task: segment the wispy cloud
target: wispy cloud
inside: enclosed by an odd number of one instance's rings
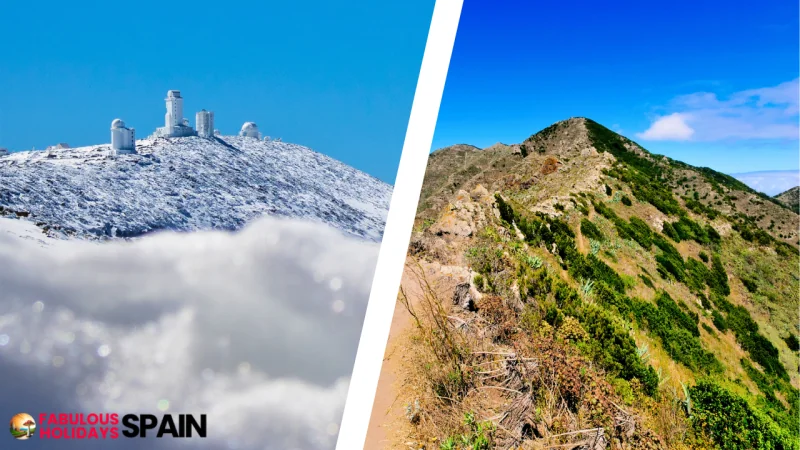
[[[666,107],[668,113],[655,118],[648,129],[636,135],[644,140],[699,141],[745,140],[752,139],[786,139],[797,140],[800,134],[798,127],[798,115],[800,99],[799,78],[774,86],[747,90],[736,92],[723,99],[713,92],[700,92],[677,97]]]

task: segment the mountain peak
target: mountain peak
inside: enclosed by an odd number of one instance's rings
[[[218,136],[213,138],[191,137],[148,139],[137,141],[137,153],[111,157],[109,144],[42,152],[21,152],[0,158],[0,215],[24,218],[35,223],[53,236],[76,236],[91,239],[99,239],[135,237],[159,230],[188,231],[212,229],[236,230],[261,215],[303,218],[325,222],[347,233],[376,241],[380,239],[391,195],[391,186],[340,162],[300,145],[235,136]]]
[[[589,131],[587,127],[587,119],[580,117],[573,117],[553,124],[527,138],[520,146],[524,156],[531,153],[548,154],[559,157],[580,155],[593,152],[593,146],[589,136]]]

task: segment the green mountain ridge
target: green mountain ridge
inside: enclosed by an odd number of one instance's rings
[[[551,358],[554,350],[582,361],[577,391],[566,391],[562,384],[539,385],[532,379],[504,398],[474,400],[473,393],[486,388],[486,380],[459,375],[459,389],[448,393],[477,415],[525,403],[527,410],[514,410],[515,424],[499,423],[508,430],[535,428],[538,432],[510,431],[503,437],[495,436],[495,445],[543,444],[589,427],[601,427],[613,448],[651,448],[798,449],[800,411],[797,309],[800,289],[798,238],[799,215],[782,201],[759,193],[730,176],[651,153],[634,142],[589,119],[577,117],[553,124],[518,144],[496,145],[482,150],[466,144],[440,149],[430,155],[409,255],[439,265],[467,267],[475,275],[470,284],[478,301],[474,311],[458,311],[459,320],[485,324],[455,331],[474,346],[500,353],[525,351],[530,358]],[[620,433],[619,404],[638,420],[636,432]],[[542,403],[540,389],[574,399],[555,409],[552,403]],[[552,370],[572,370],[554,360]],[[458,368],[469,364],[470,357],[462,355]]]

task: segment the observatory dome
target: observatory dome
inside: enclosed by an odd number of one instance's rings
[[[112,121],[111,128],[125,128],[125,124],[122,120],[117,118]]]

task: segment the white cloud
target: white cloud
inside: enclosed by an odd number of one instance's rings
[[[721,100],[717,94],[709,92],[701,92],[676,97],[667,108],[669,114],[655,119],[649,128],[636,136],[645,140],[679,140],[710,141],[756,139],[786,139],[797,140],[800,136],[798,125],[798,104],[800,100],[799,80],[795,79],[775,86],[741,91],[732,94]],[[687,136],[687,130],[695,131]]]
[[[60,410],[158,413],[158,401],[168,400],[170,412],[208,413],[209,440],[188,440],[206,447],[252,449],[333,448],[360,333],[377,255],[377,245],[351,239],[325,225],[287,220],[263,219],[234,234],[215,232],[155,235],[132,243],[63,242],[44,248],[34,241],[0,232],[0,377],[48,378],[52,384],[53,405],[40,407]],[[4,404],[26,405],[25,390],[3,391]],[[185,440],[140,441],[136,446],[179,445]]]
[[[645,140],[688,140],[694,135],[695,131],[687,125],[686,121],[688,117],[684,114],[674,113],[667,116],[660,117],[652,123],[650,127],[645,132],[637,134],[638,137]]]

